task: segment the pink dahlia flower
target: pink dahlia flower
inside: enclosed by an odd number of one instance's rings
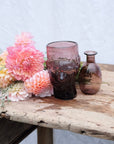
[[[19,47],[11,47],[7,48],[8,54],[6,61],[6,66],[9,72],[13,74],[12,75],[18,80],[20,80],[24,81],[29,78],[36,73],[43,70],[44,68],[43,62],[44,63],[43,53],[38,50],[34,49],[30,46],[22,48],[24,47],[20,46],[17,46]]]
[[[30,79],[28,79],[24,82],[25,88],[28,93],[32,93],[36,95],[37,96],[43,97],[50,96],[53,94],[53,88],[51,84],[49,74],[47,70],[46,71],[42,70],[44,71],[41,71],[32,76]]]
[[[36,48],[34,46],[34,41],[33,43],[32,38],[33,38],[30,33],[24,32],[22,32],[21,35],[19,35],[16,37],[15,44],[16,47],[21,46],[25,47],[32,46],[32,48]]]

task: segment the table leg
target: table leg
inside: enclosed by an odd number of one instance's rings
[[[37,134],[38,144],[53,144],[53,129],[52,128],[40,127],[38,126],[37,130]]]

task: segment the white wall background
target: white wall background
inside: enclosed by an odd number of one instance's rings
[[[23,32],[31,32],[36,42],[36,47],[45,53],[46,51],[46,43],[57,40],[70,40],[77,41],[79,45],[79,49],[81,60],[85,60],[85,56],[82,54],[86,50],[90,50],[90,49],[98,51],[98,55],[96,58],[98,63],[103,63],[114,64],[114,0],[0,0],[0,49],[5,50],[9,46],[13,45],[15,36]],[[54,131],[54,139],[56,144],[86,144],[114,144],[110,141],[101,140],[93,138],[85,137],[78,135],[66,131],[62,131],[56,130],[58,131]],[[24,140],[21,144],[36,144],[36,137],[34,132],[30,137]]]
[[[86,60],[84,58],[83,51],[91,49],[95,50],[99,53],[96,58],[98,63],[107,63],[114,64],[114,7],[114,0],[0,0],[0,48],[5,49],[14,43],[14,39],[16,35],[24,31],[31,32],[34,37],[36,44],[37,48],[44,52],[46,51],[46,43],[57,40],[73,40],[78,42],[79,46],[79,50],[82,60]]]

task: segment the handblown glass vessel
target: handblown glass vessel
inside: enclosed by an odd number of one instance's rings
[[[99,67],[95,62],[95,55],[98,53],[94,51],[87,51],[83,53],[87,56],[87,62],[85,63],[84,64],[81,69],[79,76],[79,85],[82,92],[86,94],[95,94],[99,91],[101,84],[102,79],[101,72],[100,68]]]
[[[56,98],[68,100],[66,99],[72,99],[77,96],[75,95],[77,94],[75,86],[75,80],[76,74],[78,71],[80,63],[80,58],[78,52],[78,46],[76,42],[68,41],[56,41],[58,42],[53,42],[48,44],[47,47],[47,65],[50,76],[51,82],[54,88],[54,95]]]

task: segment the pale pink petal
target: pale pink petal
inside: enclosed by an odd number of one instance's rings
[[[8,90],[8,99],[12,101],[18,101],[28,99],[26,98],[33,96],[31,94],[27,93],[24,87],[24,83],[19,83],[21,82],[17,83],[11,86]]]
[[[24,32],[22,32],[21,35],[16,36],[15,44],[16,48],[17,46],[21,46],[25,47],[32,46],[32,48],[36,48],[34,46],[34,41],[31,39],[33,38],[30,33]]]

